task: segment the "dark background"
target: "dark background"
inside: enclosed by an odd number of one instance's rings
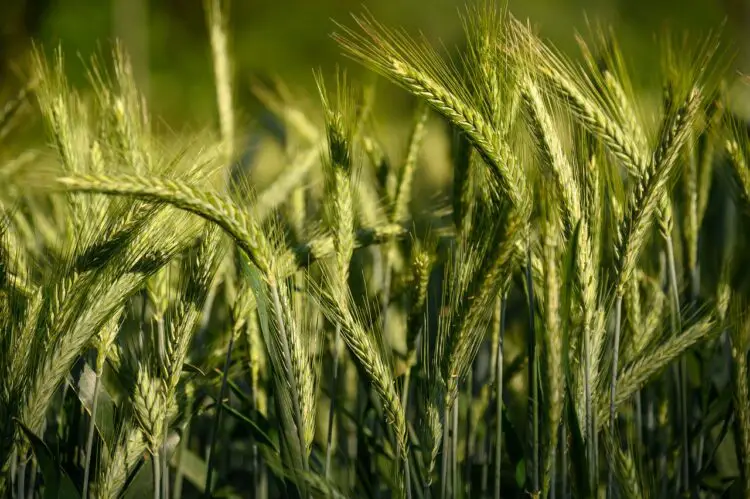
[[[147,94],[154,113],[171,126],[205,126],[214,114],[211,62],[201,0],[0,0],[0,95],[28,74],[27,54],[33,40],[48,52],[59,44],[63,47],[71,79],[76,85],[85,82],[87,65],[92,54],[108,55],[112,40],[122,38],[131,55],[142,90]],[[350,23],[350,13],[369,9],[377,19],[390,26],[402,26],[413,32],[423,31],[428,38],[441,41],[450,47],[460,43],[462,27],[457,13],[468,1],[461,0],[232,0],[231,5],[232,52],[235,58],[238,98],[241,109],[252,114],[252,106],[247,95],[247,83],[252,76],[278,75],[293,88],[311,89],[313,84],[312,70],[319,67],[328,72],[338,64],[352,67],[355,73],[365,78],[361,69],[348,63],[330,37],[336,22]],[[739,68],[748,58],[748,36],[742,34],[750,31],[750,0],[510,0],[510,9],[517,17],[530,19],[543,35],[564,49],[575,52],[575,31],[586,32],[586,18],[613,25],[630,59],[638,62],[635,78],[647,78],[654,61],[653,37],[667,28],[694,36],[718,29],[726,20],[723,32],[727,48],[739,54]]]

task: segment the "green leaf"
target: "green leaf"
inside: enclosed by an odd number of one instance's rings
[[[202,370],[199,367],[187,362],[186,361],[183,365],[183,370],[188,373],[195,374],[196,374],[202,377],[206,377],[206,373]]]
[[[29,441],[44,479],[45,499],[80,499],[80,494],[73,482],[56,459],[48,447],[34,432],[18,420],[14,420]]]
[[[184,448],[173,454],[169,464],[176,467],[179,454],[182,451],[181,460],[182,470],[186,479],[202,494],[204,493],[207,470],[207,463],[203,459],[193,452],[186,448]]]
[[[98,392],[97,408],[94,420],[95,427],[101,438],[106,448],[111,448],[115,443],[117,439],[117,434],[115,428],[115,405],[102,380],[99,382]],[[96,374],[86,362],[77,380],[75,378],[71,384],[75,391],[82,405],[89,414],[91,414],[93,407],[94,392],[96,384]]]
[[[567,410],[567,426],[570,433],[570,444],[569,455],[573,458],[568,461],[571,463],[571,477],[573,482],[573,486],[577,488],[577,497],[588,498],[593,496],[591,488],[592,482],[597,477],[591,477],[588,471],[588,467],[587,444],[584,439],[583,435],[573,403],[566,404]],[[566,389],[568,400],[573,400],[574,395],[571,391],[572,383],[567,383]]]
[[[228,414],[236,418],[240,421],[247,424],[250,428],[256,441],[271,448],[277,453],[279,452],[274,441],[268,434],[270,427],[267,421],[259,414],[253,415],[260,421],[260,425],[255,421],[242,414],[238,411],[229,405],[223,404],[222,406],[224,411]]]
[[[515,471],[515,477],[516,483],[519,488],[523,489],[526,481],[526,460],[522,460],[516,464]]]

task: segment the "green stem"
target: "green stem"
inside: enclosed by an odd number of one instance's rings
[[[412,499],[412,491],[410,464],[408,455],[404,460],[405,485],[406,499]]]
[[[411,373],[413,366],[411,362],[412,354],[415,352],[420,351],[424,326],[423,322],[419,327],[416,337],[415,337],[413,349],[408,354],[408,364],[406,368],[402,390],[402,405],[404,412],[408,417],[408,408],[410,389],[411,377]]]
[[[471,478],[472,464],[472,458],[474,454],[474,441],[472,437],[473,428],[472,425],[474,392],[473,385],[474,371],[473,367],[469,371],[467,378],[467,390],[468,400],[466,416],[466,428],[465,459],[464,464],[465,468],[464,473],[464,493],[465,497],[471,497],[471,488],[472,482]]]
[[[556,499],[556,474],[557,458],[558,446],[555,446],[552,454],[550,466],[550,472],[551,476],[550,483],[549,495],[549,499]],[[559,428],[556,430],[559,431]]]
[[[10,483],[10,494],[11,494],[16,485],[17,476],[18,458],[18,450],[14,444],[9,462],[10,461],[8,469],[9,469]],[[63,411],[59,411],[58,418],[61,417],[60,414]],[[1,491],[5,493],[5,490]]]
[[[495,464],[494,473],[495,477],[494,488],[494,499],[500,499],[501,487],[502,440],[503,404],[503,346],[506,323],[507,299],[507,294],[504,294],[501,299],[500,308],[500,327],[499,340],[497,345],[496,378],[495,392],[496,412],[495,439]]]
[[[680,420],[682,443],[682,478],[681,482],[684,493],[688,493],[690,489],[690,442],[688,436],[689,417],[687,406],[688,393],[687,368],[685,356],[681,356],[679,364],[678,377],[679,382],[678,391],[678,399],[680,406]],[[681,330],[680,302],[673,245],[671,237],[665,237],[671,296],[671,307],[673,335],[679,335]]]
[[[408,366],[405,371],[401,397],[402,407],[404,408],[404,412],[407,413],[407,409],[409,401],[409,388],[411,377],[411,366]]]
[[[459,408],[459,398],[458,396],[454,402],[452,410],[451,435],[451,452],[450,456],[451,462],[451,497],[455,498],[457,496],[459,484],[458,478],[459,474],[458,469],[458,436]]]
[[[168,483],[169,479],[166,445],[168,433],[168,423],[165,410],[164,412],[165,416],[163,421],[164,433],[160,452],[159,453],[160,460],[159,465],[161,468],[161,494],[164,499],[169,499]],[[159,359],[162,365],[166,365],[167,354],[166,351],[166,338],[164,322],[164,318],[160,315],[156,320],[157,330],[157,343]]]
[[[19,460],[18,470],[17,487],[17,498],[22,499],[25,495],[25,485],[26,463],[25,456],[22,456]]]
[[[528,380],[529,392],[529,411],[532,434],[531,465],[531,497],[538,497],[540,493],[539,478],[539,454],[540,448],[539,431],[538,380],[537,352],[534,310],[535,302],[531,262],[531,247],[529,242],[527,246],[526,277],[528,292],[529,332],[527,339],[528,343],[527,347],[529,362]]]
[[[333,358],[333,374],[331,383],[330,404],[328,423],[327,444],[325,466],[325,478],[330,479],[330,470],[333,448],[333,438],[337,397],[339,358],[341,346],[341,325],[336,323]]]
[[[560,446],[561,448],[561,494],[563,499],[567,499],[568,495],[568,463],[567,440],[567,419],[563,418],[561,430]]]
[[[161,466],[160,453],[157,447],[156,453],[152,457],[153,483],[153,499],[159,499],[161,490],[161,475],[160,477]]]
[[[640,456],[643,446],[644,439],[643,434],[642,406],[642,397],[641,390],[637,390],[635,394],[634,412],[635,422],[636,437],[637,451],[638,456]]]
[[[91,462],[95,429],[96,416],[100,386],[101,373],[97,372],[95,381],[92,405],[91,417],[90,418],[86,445],[85,456],[84,474],[83,481],[82,499],[87,499],[88,495],[88,491],[90,471],[90,466]]]
[[[381,248],[382,273],[382,290],[380,306],[381,310],[380,320],[381,322],[382,330],[385,331],[390,301],[390,291],[392,278],[391,259],[390,255],[391,245],[387,244]]]
[[[621,294],[616,297],[615,312],[615,326],[613,352],[612,367],[612,373],[610,389],[609,420],[611,437],[614,441],[616,438],[616,407],[615,403],[617,379],[618,375],[619,351],[621,328],[622,306],[623,298]],[[612,499],[614,492],[614,456],[610,456],[608,468],[607,497]]]
[[[176,469],[173,490],[173,498],[178,499],[182,497],[182,488],[184,476],[184,463],[183,461],[184,453],[187,452],[190,434],[190,421],[188,421],[183,432],[179,445],[176,458]]]
[[[446,404],[443,417],[443,452],[441,462],[441,499],[447,499],[449,494],[449,477],[448,466],[450,450],[450,409]]]
[[[165,499],[169,499],[170,495],[169,478],[169,468],[167,446],[167,442],[169,430],[168,419],[165,416],[164,423],[164,432],[163,441],[161,449],[162,483],[162,497]]]
[[[234,333],[231,331],[222,374],[222,381],[218,398],[216,401],[216,412],[213,423],[210,439],[207,463],[207,470],[204,494],[205,499],[211,497],[213,473],[213,465],[215,458],[215,448],[217,437],[219,431],[222,412],[223,402],[226,393],[228,373],[231,362],[232,353],[234,344]]]
[[[588,466],[590,490],[593,490],[593,486],[595,482],[594,478],[597,466],[595,442],[595,427],[593,417],[591,390],[591,363],[590,328],[584,328],[583,333],[584,390],[585,418],[586,452],[586,458]]]
[[[34,499],[36,490],[35,491],[37,473],[38,471],[38,463],[36,459],[32,457],[30,474],[29,487],[27,493],[27,499]]]

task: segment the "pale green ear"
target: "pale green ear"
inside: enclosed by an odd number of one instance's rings
[[[241,271],[241,278],[248,279],[256,299],[258,315],[263,336],[267,345],[270,340],[269,317],[267,291],[265,281],[261,276],[259,271],[256,266],[252,264],[244,253],[241,253],[240,259]]]

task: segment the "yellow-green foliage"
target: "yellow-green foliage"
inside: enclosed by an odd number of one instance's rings
[[[695,44],[664,39],[661,67],[642,67],[621,52],[611,31],[593,30],[578,62],[557,51],[505,9],[487,0],[462,16],[467,43],[461,55],[448,57],[422,40],[383,26],[367,13],[333,35],[347,55],[400,86],[415,99],[412,122],[383,128],[372,109],[390,105],[340,71],[334,79],[315,73],[323,118],[304,110],[287,89],[253,83],[253,91],[284,131],[282,144],[260,139],[277,157],[251,155],[237,137],[245,116],[235,103],[228,5],[218,0],[204,1],[217,92],[218,130],[184,137],[158,135],[123,48],[116,46],[111,69],[93,61],[89,87],[74,90],[65,78],[63,54],[33,56],[33,81],[0,110],[0,494],[30,498],[60,490],[68,497],[170,497],[223,494],[245,497],[519,497],[661,497],[678,493],[693,497],[747,497],[750,492],[750,411],[748,403],[747,224],[750,207],[750,137],[724,90],[734,77],[715,37]],[[37,150],[10,155],[13,125],[32,113],[45,124],[47,135]],[[440,156],[452,167],[452,183],[425,198],[423,176]],[[662,88],[635,88],[635,72],[658,73]],[[255,164],[282,168],[274,180],[258,181]],[[381,140],[384,128],[402,152]]]

